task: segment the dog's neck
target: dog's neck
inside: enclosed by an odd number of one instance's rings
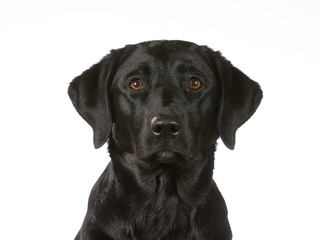
[[[114,186],[119,186],[117,193],[120,198],[125,196],[123,206],[128,215],[128,229],[139,239],[164,239],[162,238],[174,239],[175,232],[184,229],[183,233],[186,238],[198,208],[207,204],[210,192],[215,185],[212,178],[215,146],[202,152],[198,155],[191,167],[182,169],[173,164],[160,166],[154,169],[146,169],[141,166],[140,161],[134,154],[128,153],[123,153],[119,150],[114,141],[110,138],[109,142],[111,159],[116,183]],[[133,210],[129,207],[134,205],[138,207]],[[145,237],[144,233],[152,234]]]
[[[160,192],[168,196],[180,196],[184,195],[183,199],[190,199],[190,204],[192,205],[201,197],[201,193],[206,191],[212,183],[212,177],[214,165],[214,159],[215,145],[199,153],[190,166],[186,168],[173,164],[163,165],[153,168],[145,168],[143,161],[137,158],[135,154],[131,153],[125,153],[121,152],[112,137],[109,141],[109,149],[112,161],[113,168],[119,181],[123,188],[134,194],[141,193],[143,190],[147,195],[151,197]]]

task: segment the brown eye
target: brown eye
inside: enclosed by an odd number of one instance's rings
[[[201,81],[195,78],[191,78],[189,81],[189,86],[192,87],[190,88],[194,90],[198,90],[202,85]]]
[[[130,85],[130,88],[136,91],[140,90],[142,87],[142,81],[140,79],[136,79],[132,81]]]

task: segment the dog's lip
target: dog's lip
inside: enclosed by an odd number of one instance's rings
[[[179,154],[174,152],[170,150],[163,150],[156,153],[155,152],[156,160],[157,161],[161,163],[173,163],[177,162],[180,157],[179,158]]]
[[[169,149],[164,149],[157,151],[150,154],[141,158],[144,160],[149,161],[154,161],[163,164],[170,164],[175,163],[184,158],[182,154]]]

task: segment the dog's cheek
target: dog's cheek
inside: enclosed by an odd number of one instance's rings
[[[200,127],[199,132],[200,134],[199,139],[200,145],[202,149],[205,149],[214,144],[215,144],[217,139],[218,139],[217,118],[217,106],[216,102],[212,97],[208,97],[203,99],[199,105],[200,123]]]
[[[149,120],[146,116],[145,118],[140,120],[139,122],[141,122],[139,131],[137,134],[135,139],[136,143],[135,153],[139,156],[143,156],[151,150],[154,145],[153,142],[153,137],[150,133]],[[143,114],[140,115],[143,116]]]
[[[112,135],[114,139],[118,146],[122,151],[132,153],[134,149],[133,142],[133,133],[134,127],[132,119],[133,117],[134,107],[132,103],[128,97],[124,94],[118,94],[113,97],[112,111],[113,121]]]

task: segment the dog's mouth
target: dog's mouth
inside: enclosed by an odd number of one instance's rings
[[[191,164],[192,161],[182,154],[182,153],[167,149],[163,149],[163,150],[158,151],[146,156],[139,159],[143,161],[142,162],[143,166],[149,168],[154,168],[160,166],[168,166],[172,165],[173,166],[175,165],[187,167]]]
[[[183,156],[182,158],[181,154],[174,152],[170,150],[165,149],[165,150],[160,151],[153,154],[152,153],[153,159],[153,160],[161,164],[173,164],[183,159]]]

